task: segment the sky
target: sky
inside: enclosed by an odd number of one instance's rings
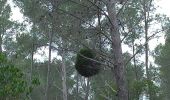
[[[157,6],[159,6],[159,9],[157,11],[158,13],[165,14],[170,17],[170,0],[155,0]],[[13,13],[11,18],[14,20],[16,20],[20,22],[24,21],[23,20],[23,16],[20,11],[18,7],[14,7],[14,4],[11,3],[12,0],[9,0],[10,3],[13,8],[12,9],[12,13]]]
[[[155,0],[156,6],[159,6],[159,8],[158,8],[156,13],[165,14],[170,17],[170,0]],[[19,8],[14,6],[14,4],[10,2],[13,0],[9,0],[9,2],[12,8],[12,15],[11,20],[20,21],[18,22],[23,22],[24,18],[23,20],[23,16],[22,13],[21,13]],[[151,50],[155,50],[153,49],[160,43],[164,43],[164,37],[162,36],[161,38],[157,39],[151,39],[153,40],[149,41],[149,45]],[[127,46],[123,46],[123,52],[129,51],[128,47]],[[45,56],[44,56],[46,60],[48,57],[48,52],[45,52]],[[35,58],[41,58],[41,56],[36,55],[37,57]],[[43,50],[47,51],[46,48],[43,48]],[[153,61],[153,58],[150,58],[151,61]],[[56,53],[55,55],[57,55]]]
[[[170,17],[170,0],[156,0],[157,2],[157,4],[160,8],[158,10],[159,13],[165,14]]]
[[[12,0],[8,0],[8,2],[10,5],[12,9],[12,13],[11,20],[22,22],[23,22],[24,18],[23,20],[23,14],[21,13],[19,8],[15,6],[12,2]]]

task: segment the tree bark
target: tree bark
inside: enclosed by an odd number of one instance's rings
[[[66,72],[65,59],[65,52],[66,51],[62,50],[62,80],[63,94],[63,100],[67,100],[67,92],[66,79]],[[63,48],[65,44],[63,40],[62,42],[63,46]]]
[[[149,82],[150,78],[149,71],[148,60],[149,54],[148,53],[149,49],[148,44],[148,31],[149,25],[148,27],[149,21],[148,23],[149,13],[149,7],[147,6],[147,2],[148,1],[144,0],[143,6],[144,14],[144,28],[145,32],[144,30],[145,34],[145,61],[146,73],[146,77]],[[151,100],[151,92],[149,84],[148,86],[148,92],[147,90],[148,94],[148,98]]]
[[[146,17],[148,17],[146,4],[145,3],[146,3],[145,1],[143,6],[144,6],[144,13],[145,27],[145,62],[146,70],[146,74],[147,78],[149,78],[148,74],[149,76],[148,69],[148,18]]]
[[[86,91],[85,100],[88,100],[89,95],[90,83],[89,79],[87,78],[86,82],[87,81],[86,87]]]
[[[33,33],[32,38],[32,42],[31,55],[31,63],[30,76],[30,83],[32,80],[32,76],[34,63],[34,52],[35,44],[34,46],[35,38],[35,33]]]
[[[2,53],[2,36],[0,34],[0,53]]]
[[[117,92],[118,100],[128,100],[128,94],[125,78],[125,70],[124,65],[122,52],[121,41],[120,36],[119,29],[116,16],[116,6],[115,8],[116,1],[114,0],[108,0],[107,5],[108,15],[111,26],[110,24],[110,32],[112,40],[112,46],[113,54],[114,64],[114,68],[112,68],[112,70],[114,74],[116,81],[117,88],[118,90]]]
[[[138,75],[137,70],[138,72],[136,64],[136,56],[134,56],[133,61],[134,67],[135,79],[138,80]],[[133,46],[132,50],[133,48],[132,52],[133,50],[133,55],[135,55],[135,44],[133,39]]]
[[[48,56],[49,54],[48,63],[47,74],[46,85],[45,96],[45,100],[48,100],[48,96],[49,82],[49,77],[50,73],[51,59],[51,49],[52,45],[51,47],[52,41],[52,33],[49,33],[49,52]]]
[[[79,96],[78,98],[79,92],[79,74],[77,72],[76,81],[76,100],[79,100]]]

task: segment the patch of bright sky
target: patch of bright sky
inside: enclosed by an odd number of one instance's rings
[[[38,62],[48,61],[49,48],[47,45],[46,47],[42,47],[38,49],[36,54],[34,56],[35,60],[36,58]],[[58,55],[57,51],[52,51],[51,58],[56,58],[61,60],[61,56]]]
[[[23,14],[21,13],[19,8],[18,7],[13,4],[15,3],[12,3],[12,0],[8,0],[9,5],[10,4],[12,12],[11,20],[18,21],[19,22],[23,22],[24,20]]]
[[[165,14],[170,17],[170,0],[158,0],[154,1],[158,3],[156,3],[157,5],[157,6],[161,7],[156,11],[162,14]]]

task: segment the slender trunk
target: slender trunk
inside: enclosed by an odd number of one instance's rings
[[[146,70],[146,74],[147,78],[149,78],[148,74],[149,76],[148,67],[148,25],[147,14],[147,10],[145,9],[147,9],[145,5],[147,4],[144,4],[144,16],[145,20],[144,18],[145,22],[145,43],[146,41],[145,48],[145,62]]]
[[[52,37],[52,33],[49,33],[49,52],[48,56],[49,54],[48,63],[47,74],[46,85],[45,96],[45,100],[48,100],[48,96],[49,86],[49,77],[50,73],[51,59],[51,51]]]
[[[2,31],[1,32],[3,33],[0,33],[0,53],[2,53],[2,47],[3,41],[3,37],[5,33],[5,29],[3,25],[2,26]],[[4,20],[1,21],[4,22]]]
[[[97,13],[98,19],[97,17],[98,20],[99,32],[102,32],[101,21],[101,13],[100,8],[99,8],[101,4],[100,4],[99,0],[97,6],[98,7],[97,11],[98,9]],[[99,48],[101,52],[102,49],[102,41],[101,34],[97,34],[100,36],[98,37],[99,43]]]
[[[33,71],[34,59],[34,36],[33,39],[32,45],[31,56],[31,63],[30,76],[30,81],[32,81],[32,75]]]
[[[76,100],[79,100],[79,95],[78,97],[79,93],[79,77],[78,72],[76,78],[77,78],[76,81]]]
[[[108,0],[107,6],[108,14],[108,15],[110,19],[110,25],[111,23],[110,31],[112,39],[112,46],[114,62],[114,68],[112,68],[112,70],[115,76],[117,88],[118,89],[117,93],[118,97],[118,100],[128,100],[128,94],[125,78],[125,70],[123,60],[122,50],[121,43],[120,35],[119,31],[118,26],[116,15],[116,6],[115,8],[116,1],[114,0]]]
[[[149,11],[146,0],[144,0],[143,8],[144,10],[144,23],[145,27],[144,25],[145,35],[145,44],[146,42],[145,47],[145,61],[146,73],[146,77],[148,81],[150,80],[149,69],[148,63],[148,59],[149,55],[148,54],[149,49],[148,44],[148,23],[149,25],[148,21],[149,15]],[[151,98],[151,92],[149,84],[148,87],[148,92],[147,90],[148,94],[148,98],[151,100],[150,96]]]
[[[89,79],[87,79],[86,90],[85,100],[88,100],[89,95],[90,83]]]
[[[138,80],[137,68],[136,63],[136,57],[134,56],[133,61],[134,67],[135,79]],[[135,54],[135,45],[133,40],[133,55],[136,55]]]
[[[147,22],[145,20],[145,42],[146,40],[145,49],[145,61],[146,71],[146,75],[149,80],[149,74],[148,61],[148,31]]]
[[[63,94],[63,100],[67,100],[67,92],[66,79],[66,72],[65,59],[66,55],[65,57],[65,50],[63,50],[62,53],[62,80]],[[62,41],[63,43],[63,45],[65,45],[64,41]]]
[[[136,57],[134,56],[133,60],[134,68],[135,78],[137,82],[139,80],[138,75],[138,71],[137,73],[138,69],[137,71],[136,61]],[[135,55],[135,45],[133,40],[133,55]],[[139,100],[139,95],[138,94],[134,96],[138,99],[136,100]],[[130,94],[129,93],[129,95],[130,95]]]
[[[2,35],[0,33],[0,53],[2,53]]]
[[[32,75],[33,71],[34,59],[34,36],[33,39],[31,51],[31,62],[30,75],[30,80],[29,84],[31,87],[32,83]],[[29,99],[32,100],[31,94],[29,94]]]

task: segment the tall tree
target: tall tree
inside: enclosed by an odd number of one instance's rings
[[[113,54],[114,68],[112,69],[115,76],[116,82],[118,89],[118,99],[121,100],[128,100],[128,93],[126,84],[125,71],[124,65],[122,52],[121,41],[120,36],[119,29],[117,21],[116,10],[116,0],[111,0],[107,2],[107,5],[108,15],[111,21],[110,26],[110,32],[112,39],[112,46]]]
[[[67,100],[67,92],[66,79],[67,75],[66,77],[66,66],[65,62],[66,56],[66,51],[64,50],[62,50],[62,55],[61,53],[62,57],[61,55],[62,59],[62,67],[61,65],[62,69],[61,73],[63,74],[61,74],[62,76],[61,75],[62,79],[63,93],[63,100]],[[62,47],[65,48],[65,42],[66,41],[62,40]]]

